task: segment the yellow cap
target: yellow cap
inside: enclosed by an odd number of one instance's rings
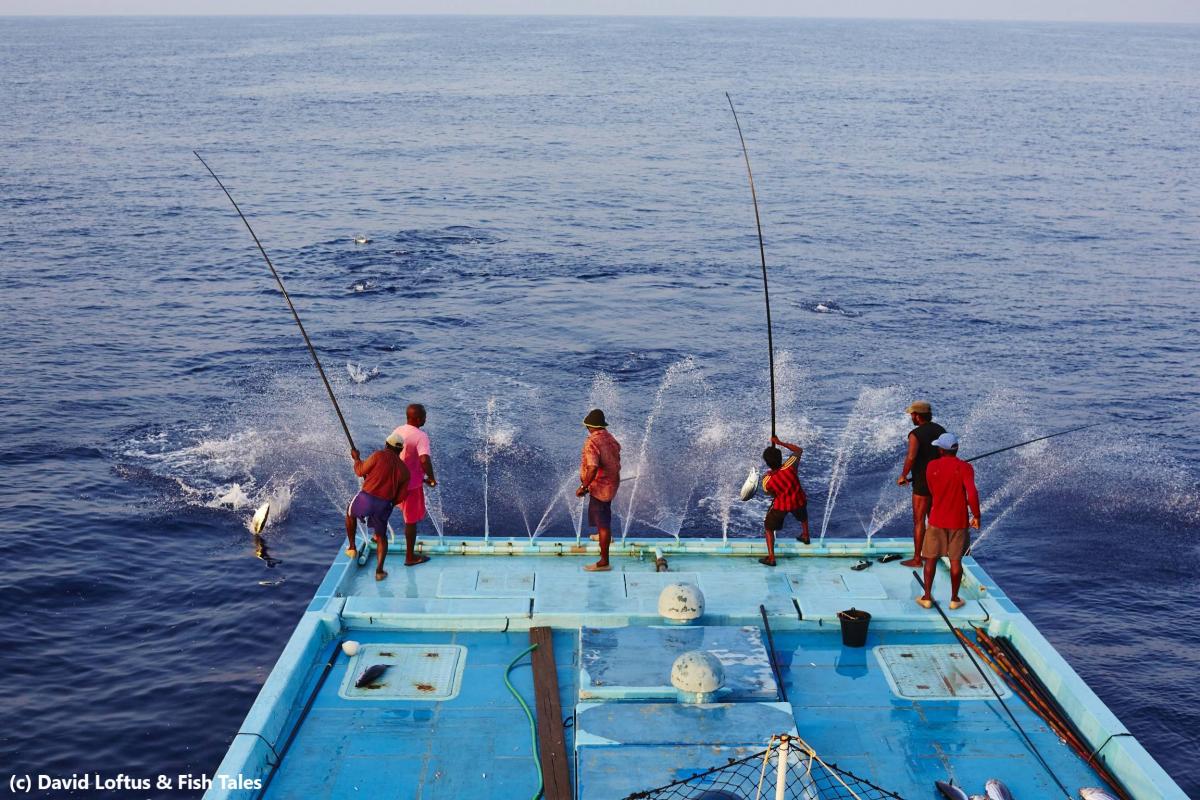
[[[932,414],[932,409],[930,403],[926,401],[913,401],[906,410],[906,413]]]

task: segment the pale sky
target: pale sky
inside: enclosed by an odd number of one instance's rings
[[[514,14],[761,16],[857,18],[893,18],[1200,23],[1200,0],[0,0],[0,14],[74,15],[136,14],[140,15],[257,14]]]

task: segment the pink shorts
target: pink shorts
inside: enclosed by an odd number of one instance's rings
[[[426,508],[423,485],[419,483],[409,486],[405,499],[401,502],[401,507],[405,524],[416,524],[426,517]]]

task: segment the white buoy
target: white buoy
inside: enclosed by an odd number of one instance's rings
[[[260,534],[265,527],[267,522],[270,510],[270,502],[265,502],[258,508],[253,516],[251,523],[251,529],[254,534]]]
[[[696,650],[683,653],[673,663],[671,673],[671,683],[678,690],[681,701],[693,703],[711,702],[724,684],[724,673],[723,666],[717,658],[707,651]]]
[[[697,620],[703,615],[705,606],[703,593],[695,584],[683,582],[668,583],[662,590],[658,600],[658,614],[669,624],[685,625]]]
[[[347,656],[352,657],[356,655],[359,650],[359,642],[352,640],[347,640],[342,643],[341,648],[342,650]]]
[[[757,469],[752,468],[749,472],[740,492],[740,499],[743,501],[748,501],[754,497],[757,493],[759,482],[759,474]]]

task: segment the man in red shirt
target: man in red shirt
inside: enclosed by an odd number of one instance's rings
[[[801,522],[802,532],[797,539],[806,545],[810,543],[806,496],[798,476],[798,463],[803,451],[799,446],[782,441],[776,436],[771,436],[772,445],[780,445],[793,453],[785,461],[780,450],[773,446],[764,450],[763,458],[769,470],[762,480],[763,491],[775,498],[766,516],[764,524],[768,555],[758,561],[764,565],[774,567],[776,563],[774,552],[775,532],[781,530],[789,513]]]
[[[403,502],[408,490],[410,474],[400,455],[404,442],[401,436],[394,432],[387,437],[385,447],[372,453],[365,462],[361,460],[356,449],[351,450],[355,473],[364,479],[362,488],[353,499],[347,509],[345,523],[349,545],[345,553],[352,559],[357,558],[356,537],[357,519],[365,519],[374,536],[377,547],[377,564],[375,575],[376,581],[381,581],[388,576],[383,568],[387,552],[388,521],[395,505]]]
[[[582,422],[589,432],[582,447],[580,470],[581,483],[576,492],[576,497],[591,496],[588,507],[589,524],[597,529],[596,537],[599,543],[600,555],[598,562],[585,566],[586,571],[610,571],[609,556],[612,519],[611,505],[620,484],[620,444],[607,430],[607,425],[603,410],[593,408]]]
[[[961,608],[965,603],[958,597],[962,574],[961,560],[969,548],[969,528],[979,529],[980,525],[980,505],[972,466],[957,457],[958,439],[954,434],[946,432],[931,442],[941,455],[927,465],[926,478],[932,497],[928,526],[925,533],[921,554],[924,559],[924,594],[916,600],[923,608],[931,608],[933,604],[931,593],[938,562],[941,556],[948,557],[950,564],[951,591],[950,610]]]

